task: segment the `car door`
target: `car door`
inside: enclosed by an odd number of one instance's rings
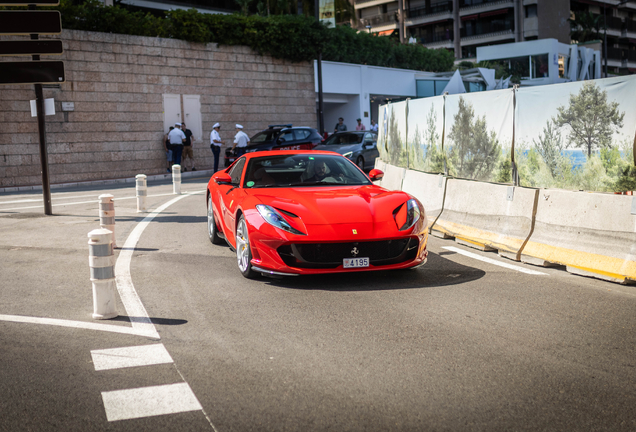
[[[246,159],[247,158],[243,157],[239,159],[228,173],[232,179],[230,185],[224,185],[219,188],[220,195],[220,204],[223,222],[223,231],[227,239],[231,244],[235,245],[236,210],[239,206],[245,196],[244,190],[241,186],[241,182],[245,165]]]
[[[363,157],[365,161],[365,167],[373,167],[375,163],[375,159],[379,156],[379,152],[377,148],[377,135],[370,132],[366,132],[364,136],[363,143],[362,151]]]

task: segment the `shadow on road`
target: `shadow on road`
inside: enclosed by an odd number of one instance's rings
[[[262,278],[261,280],[272,285],[283,288],[325,290],[330,291],[363,291],[386,290],[421,288],[456,285],[480,279],[485,275],[485,271],[462,265],[444,258],[438,254],[429,252],[428,263],[416,269],[385,271],[359,272],[332,274],[291,277],[280,279],[272,279]]]

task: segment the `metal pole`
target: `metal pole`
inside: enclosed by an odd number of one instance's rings
[[[320,48],[318,52],[317,63],[317,69],[318,91],[318,115],[319,131],[321,136],[325,135],[324,134],[324,126],[323,103],[323,98],[322,75],[322,53]],[[319,15],[319,7],[320,3],[319,0],[315,0],[315,17],[318,22],[320,22]]]
[[[46,215],[52,215],[52,202],[51,198],[47,150],[46,143],[45,119],[43,91],[41,84],[35,84],[36,104],[36,108],[38,124],[39,139],[40,161],[41,161],[44,211]],[[38,34],[31,34],[30,37],[33,41],[39,38]],[[40,55],[33,55],[31,60],[38,61],[40,60]],[[36,10],[36,5],[29,5],[28,10]]]
[[[607,63],[607,35],[606,14],[606,6],[604,2],[603,6],[604,26],[604,41],[603,45],[604,53],[604,70],[605,76],[603,77],[607,78],[608,76]]]

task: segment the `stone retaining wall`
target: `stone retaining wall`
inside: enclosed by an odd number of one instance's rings
[[[211,168],[213,159],[209,146],[209,137],[213,123],[218,122],[222,124],[221,136],[228,144],[233,141],[235,123],[241,123],[249,136],[273,123],[287,123],[316,127],[314,77],[311,63],[295,63],[257,54],[247,47],[192,43],[176,40],[69,30],[64,30],[61,36],[64,47],[64,55],[45,57],[65,60],[66,82],[59,85],[44,87],[44,98],[55,98],[56,115],[46,116],[46,132],[51,184],[128,177],[141,173],[149,175],[165,172],[163,94],[200,95],[203,140],[195,143],[194,150],[197,168]],[[42,184],[37,119],[31,116],[29,100],[35,99],[34,85],[0,86],[0,187]],[[62,112],[62,102],[74,102],[74,111]],[[26,60],[6,57],[0,60]]]

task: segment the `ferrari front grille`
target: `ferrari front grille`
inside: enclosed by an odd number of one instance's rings
[[[305,268],[335,268],[343,264],[343,258],[368,257],[371,265],[376,266],[396,264],[416,259],[419,243],[417,238],[401,238],[390,240],[359,242],[331,243],[297,243],[280,246],[277,250],[282,260],[290,267]]]

